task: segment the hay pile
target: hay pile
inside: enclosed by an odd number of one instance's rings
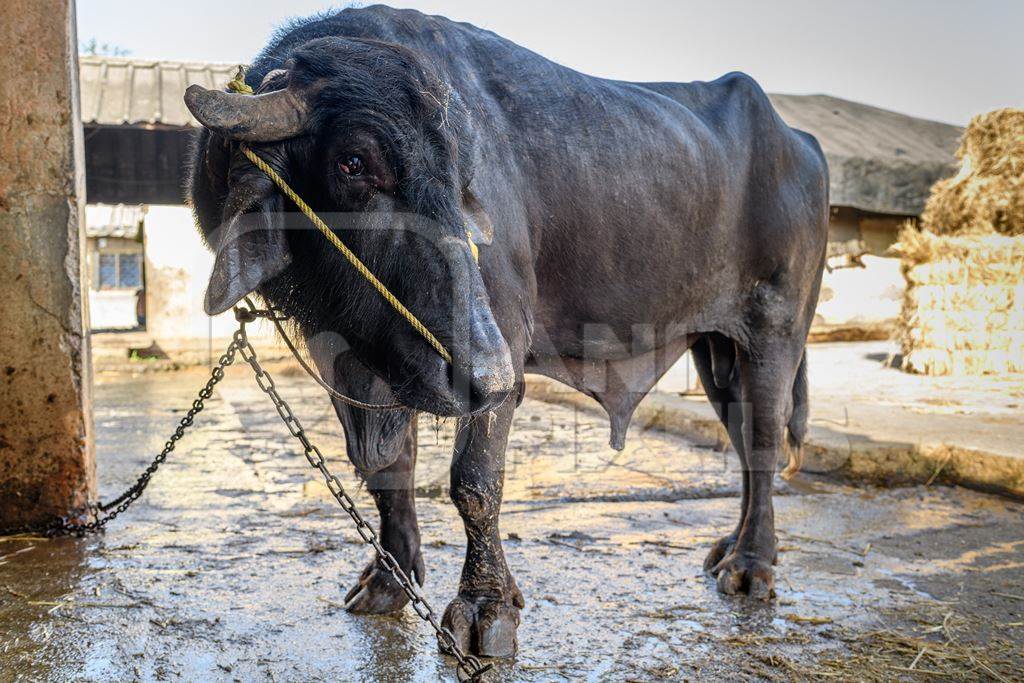
[[[956,176],[939,182],[934,185],[921,217],[922,227],[937,234],[996,233],[1011,235],[1024,235],[1024,110],[1001,109],[974,117],[966,130],[957,153],[962,165]]]
[[[907,224],[892,250],[902,257],[902,270],[908,286],[898,324],[904,370],[932,375],[1024,373],[1024,110],[1002,109],[975,117],[968,126],[957,154],[963,165],[957,176],[935,184],[918,227]]]

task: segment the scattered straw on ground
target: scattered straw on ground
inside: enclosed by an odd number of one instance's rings
[[[923,608],[924,612],[911,619],[919,625],[913,628],[900,627],[886,628],[860,633],[848,633],[843,638],[849,649],[847,654],[818,662],[820,669],[828,674],[863,681],[877,681],[943,679],[955,681],[1021,681],[1022,645],[996,634],[1000,632],[999,625],[989,624],[944,605],[937,603]],[[901,622],[914,615],[893,613]]]
[[[811,625],[779,635],[743,634],[720,639],[710,634],[697,634],[696,639],[728,645],[729,660],[735,663],[734,680],[783,681],[855,681],[869,683],[930,680],[1015,682],[1024,680],[1021,673],[1024,660],[1021,642],[1005,637],[1006,624],[996,624],[963,611],[962,606],[946,602],[934,601],[880,611],[875,628],[865,631],[857,627],[834,625]],[[714,662],[697,663],[696,668],[714,669]],[[722,653],[717,651],[713,660],[721,663]]]

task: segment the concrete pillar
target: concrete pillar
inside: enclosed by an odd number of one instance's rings
[[[82,216],[85,203],[74,0],[3,0],[0,4],[0,164],[0,527],[45,519],[80,507],[94,495],[95,469],[91,438],[90,362],[82,299]]]

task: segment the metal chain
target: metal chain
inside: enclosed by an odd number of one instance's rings
[[[383,547],[376,533],[357,510],[354,502],[337,476],[331,473],[320,449],[311,442],[287,402],[281,397],[271,376],[263,369],[247,336],[245,325],[257,317],[269,317],[273,312],[253,309],[235,309],[239,325],[225,352],[211,372],[211,376],[160,452],[138,478],[135,484],[112,501],[87,508],[50,522],[0,529],[0,537],[27,534],[43,534],[47,536],[81,536],[98,531],[132,505],[144,492],[152,477],[194,422],[195,417],[204,409],[206,400],[212,397],[214,388],[224,377],[226,368],[234,363],[238,354],[252,367],[257,385],[269,396],[286,427],[299,442],[310,465],[321,473],[330,492],[355,524],[360,537],[374,548],[379,565],[391,575],[407,595],[417,615],[431,626],[435,632],[442,652],[452,655],[457,661],[457,675],[460,681],[476,681],[493,665],[483,664],[476,657],[463,653],[450,630],[440,624],[434,611],[417,587],[390,552]],[[74,521],[89,512],[97,516],[87,523]]]
[[[377,554],[377,561],[382,568],[389,572],[406,594],[418,616],[432,627],[436,634],[442,652],[452,655],[458,662],[457,670],[460,681],[475,681],[493,665],[483,664],[474,656],[465,654],[459,646],[451,630],[440,624],[434,611],[416,585],[389,551],[382,546],[376,533],[356,508],[354,502],[337,476],[329,470],[325,457],[317,446],[310,441],[304,429],[286,401],[281,397],[272,378],[259,363],[255,350],[247,339],[244,319],[235,335],[240,356],[252,367],[257,385],[269,396],[279,415],[293,437],[299,441],[309,465],[319,471],[332,495],[356,525],[356,529],[363,541],[372,546]]]
[[[93,504],[51,521],[0,529],[0,537],[27,534],[42,535],[53,537],[74,535],[80,537],[98,531],[130,507],[144,492],[153,476],[192,425],[196,416],[204,409],[206,400],[212,396],[214,387],[223,379],[225,369],[232,364],[239,349],[239,339],[245,340],[244,329],[239,329],[243,333],[240,339],[237,332],[225,352],[219,359],[204,387],[198,392],[198,396],[160,452],[138,478],[134,484],[115,499],[106,503]],[[86,523],[77,521],[88,514],[94,518]]]
[[[278,334],[301,368],[323,389],[332,397],[352,407],[370,411],[383,410],[409,409],[399,403],[375,404],[363,402],[339,392],[322,378],[319,373],[305,361],[302,354],[292,340],[281,323],[289,318],[280,311],[272,308],[268,309],[258,309],[249,297],[245,297],[244,301],[249,306],[249,310],[239,307],[235,309],[236,320],[248,322],[254,321],[258,317],[263,317],[271,321],[275,327]]]

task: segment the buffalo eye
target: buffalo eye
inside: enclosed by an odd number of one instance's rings
[[[356,155],[351,155],[344,160],[340,165],[341,170],[347,175],[352,176],[361,176],[365,170],[365,165],[363,159]]]

